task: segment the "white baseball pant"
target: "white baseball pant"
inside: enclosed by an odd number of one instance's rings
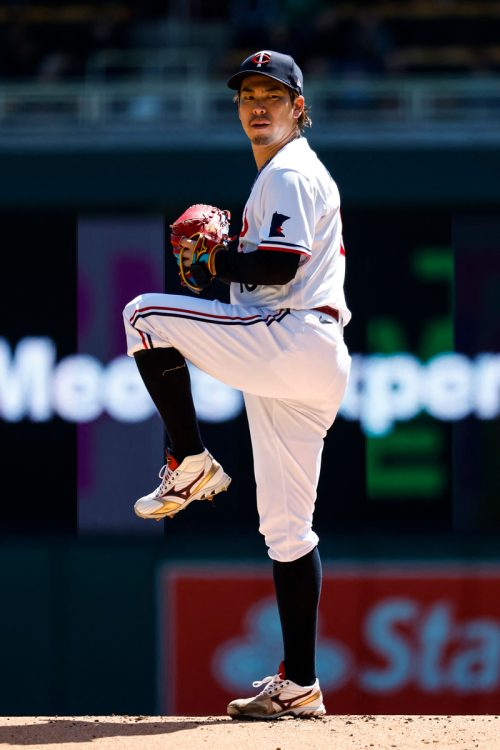
[[[336,415],[346,388],[350,366],[350,357],[343,339],[342,326],[333,318],[317,311],[299,310],[283,310],[237,305],[183,296],[152,293],[141,295],[130,302],[123,310],[129,356],[144,348],[174,347],[190,362],[217,379],[243,392],[246,406],[253,451],[260,528],[273,560],[289,562],[304,556],[318,544],[318,538],[312,525],[324,438]]]

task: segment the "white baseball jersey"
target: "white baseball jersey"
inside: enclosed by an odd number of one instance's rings
[[[302,255],[295,278],[286,285],[248,285],[237,283],[231,283],[231,301],[236,304],[255,305],[276,309],[288,308],[296,310],[307,310],[329,305],[339,311],[344,325],[352,318],[344,297],[345,253],[342,241],[342,228],[339,191],[333,179],[303,136],[299,137],[282,148],[259,172],[244,210],[242,231],[240,235],[239,250],[244,253],[269,250],[296,253]]]

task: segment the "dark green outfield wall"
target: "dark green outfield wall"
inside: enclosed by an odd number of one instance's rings
[[[82,210],[86,208],[158,210],[175,204],[183,207],[198,200],[219,204],[228,202],[244,204],[256,170],[249,149],[201,150],[194,148],[190,150],[151,150],[55,152],[0,151],[0,208],[41,208]],[[416,204],[486,206],[500,202],[500,148],[437,147],[417,148],[345,148],[317,147],[317,151],[338,182],[344,203],[352,205],[411,205]]]

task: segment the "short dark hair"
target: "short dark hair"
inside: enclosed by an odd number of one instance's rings
[[[312,121],[310,117],[310,107],[306,104],[304,104],[304,108],[301,114],[298,119],[297,123],[300,131],[302,133],[306,127],[312,127]],[[292,104],[294,103],[297,98],[300,94],[287,86],[290,97]],[[234,95],[233,100],[235,103],[239,104],[240,92],[240,88],[237,93]]]

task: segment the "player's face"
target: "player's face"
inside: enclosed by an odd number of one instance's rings
[[[300,96],[292,103],[289,89],[284,84],[262,75],[255,75],[244,78],[239,94],[239,117],[246,134],[254,146],[272,146],[284,143],[297,132],[297,121],[304,107],[304,99]]]

